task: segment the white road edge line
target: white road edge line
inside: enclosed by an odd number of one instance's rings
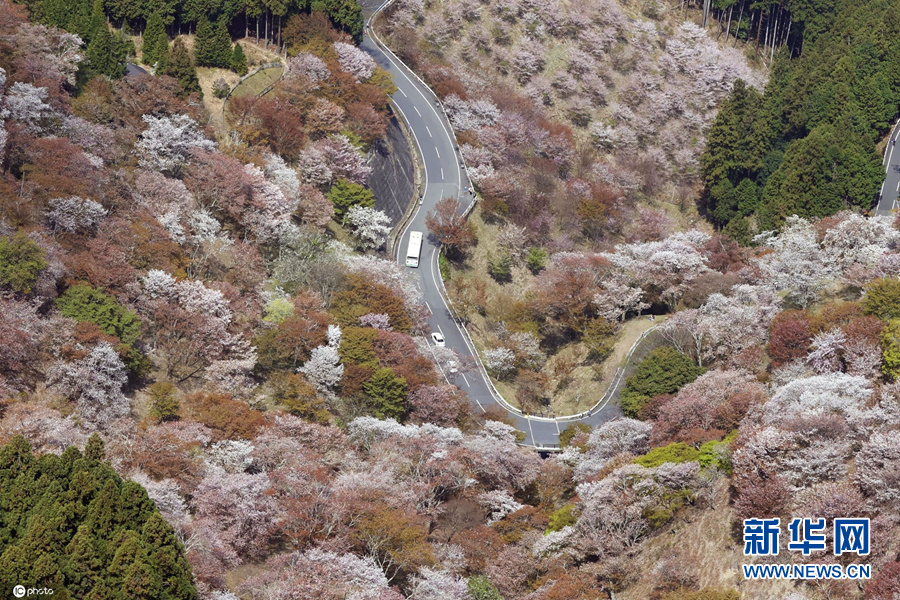
[[[385,56],[392,62],[397,69],[426,102],[431,109],[443,128],[447,136],[448,141],[453,145],[455,138],[451,133],[438,112],[422,91],[420,87],[406,74],[407,67],[393,52],[386,44],[383,44],[376,34],[373,38],[386,52]],[[457,196],[461,195],[462,181],[462,172],[458,159],[456,161],[458,172],[458,191]],[[381,10],[391,2],[391,0],[386,0],[374,14],[378,14]],[[417,113],[421,118],[421,115],[414,105]],[[428,88],[433,95],[434,92]],[[376,32],[372,31],[373,35]]]
[[[396,260],[399,264],[400,253],[402,246],[402,241],[410,227],[411,227],[422,205],[418,205],[415,209],[407,224],[398,239],[398,244],[396,252]],[[423,199],[426,195],[428,186],[427,167],[423,160],[424,184],[422,194]],[[420,143],[412,127],[408,128],[414,139],[419,150],[420,156],[424,156]],[[394,104],[407,124],[409,122],[399,105]]]

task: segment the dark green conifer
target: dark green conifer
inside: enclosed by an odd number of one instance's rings
[[[202,99],[202,93],[197,76],[195,67],[189,52],[180,37],[174,42],[168,64],[164,74],[168,75],[176,79],[179,83],[183,91],[182,97],[185,97],[196,91]]]
[[[149,18],[143,36],[142,61],[149,66],[155,66],[161,58],[161,54],[168,51],[168,39],[162,19],[158,12],[153,12]]]
[[[162,587],[159,576],[144,560],[139,560],[132,564],[129,568],[125,575],[122,590],[123,597],[135,600],[157,600],[161,597]]]
[[[233,51],[231,45],[231,38],[228,30],[226,21],[221,19],[216,23],[215,34],[213,40],[214,48],[213,53],[215,58],[213,66],[228,69],[232,68]]]
[[[246,74],[248,70],[247,65],[246,57],[240,43],[235,44],[231,60],[231,69],[237,74],[242,76]]]
[[[194,41],[194,53],[197,66],[206,67],[215,67],[217,61],[215,43],[216,32],[206,16],[202,16],[199,20],[196,29]]]
[[[104,24],[94,36],[87,48],[88,66],[93,73],[100,75],[105,75],[111,78],[119,78],[124,74],[126,66],[126,46],[119,33],[112,34]]]
[[[69,591],[76,597],[85,597],[97,585],[103,565],[96,547],[95,542],[88,528],[82,525],[65,550],[65,559],[63,570]]]
[[[105,458],[105,444],[101,437],[97,433],[93,433],[88,439],[85,446],[84,457],[89,460],[98,461],[103,461]]]

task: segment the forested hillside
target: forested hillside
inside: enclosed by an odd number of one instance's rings
[[[733,600],[743,598],[891,600],[900,590],[900,284],[900,231],[891,219],[841,211],[821,219],[785,216],[781,228],[744,247],[700,220],[693,205],[702,174],[721,163],[699,157],[719,104],[732,94],[710,136],[710,149],[733,133],[721,123],[755,124],[772,97],[744,54],[683,15],[681,5],[535,2],[398,4],[382,33],[439,91],[482,199],[468,223],[455,214],[456,200],[443,200],[425,221],[443,246],[443,270],[456,313],[478,333],[485,364],[513,401],[539,410],[582,383],[584,402],[594,402],[607,388],[593,378],[636,324],[655,327],[623,376],[621,416],[592,429],[562,423],[561,452],[545,456],[525,447],[507,412],[485,411],[443,373],[475,369],[450,347],[429,343],[428,307],[412,273],[384,253],[389,230],[366,185],[368,153],[383,135],[395,84],[356,43],[359,7],[349,3],[215,5],[40,2],[25,6],[0,0],[0,567],[0,597],[17,584],[52,587],[59,597],[378,600]],[[872,565],[872,581],[751,581],[741,575],[743,517],[870,517],[873,541],[868,556],[783,553],[771,560]],[[235,36],[250,57],[283,50],[283,75],[265,96],[231,97],[214,120],[194,85],[198,62],[237,69]],[[804,63],[794,35],[812,35],[809,23],[777,36],[784,8],[745,6],[768,50],[787,39],[796,61],[779,61],[767,89]],[[119,66],[128,41],[152,74],[96,70],[113,53]],[[874,155],[876,125],[851,112],[856,144]]]
[[[825,217],[844,209],[867,210],[873,206],[882,180],[881,160],[875,146],[896,119],[900,102],[900,4],[880,1],[857,3],[836,3],[816,11],[812,26],[803,30],[802,53],[778,52],[765,93],[738,83],[711,130],[702,163],[708,216],[735,238],[748,243],[753,233],[783,226],[786,218],[794,214],[806,217]]]
[[[141,486],[132,481],[123,481],[104,460],[103,441],[95,434],[87,441],[83,455],[76,447],[69,447],[59,456],[52,455],[34,456],[27,441],[19,435],[0,449],[0,581],[4,587],[16,584],[29,588],[50,589],[54,597],[65,598],[191,600],[197,598],[189,566],[184,557],[184,548]]]

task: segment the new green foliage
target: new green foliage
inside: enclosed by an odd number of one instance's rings
[[[35,457],[26,439],[18,435],[0,449],[0,581],[17,583],[26,587],[53,587],[55,598],[150,598],[164,600],[195,599],[197,595],[189,565],[184,557],[184,548],[140,485],[122,480],[104,460],[103,443],[96,434],[90,438],[83,454],[71,446],[61,456],[47,455]]]
[[[359,184],[352,183],[344,179],[338,179],[331,188],[327,196],[334,206],[335,216],[340,219],[352,206],[373,207],[375,203],[374,195],[370,190]]]
[[[70,288],[60,297],[56,301],[57,307],[63,315],[82,322],[88,322],[96,324],[104,333],[118,337],[124,344],[131,344],[136,340],[140,332],[140,321],[137,315],[120,304],[113,298],[96,289],[84,284],[80,284]]]
[[[670,347],[661,347],[653,351],[641,361],[635,373],[627,379],[622,392],[621,403],[625,415],[632,418],[637,418],[641,410],[654,396],[662,394],[673,394],[703,373],[704,369],[698,366],[687,356]]]
[[[654,448],[644,455],[639,457],[634,460],[635,463],[648,468],[652,468],[657,467],[664,463],[679,463],[697,461],[701,455],[700,451],[682,442],[677,442],[662,447]]]
[[[22,293],[30,293],[32,286],[36,283],[39,272],[47,267],[46,251],[22,232],[17,232],[11,236],[0,236],[0,286],[11,288],[14,291]]]
[[[371,378],[363,384],[362,388],[371,403],[374,415],[380,419],[391,418],[401,421],[406,412],[406,403],[408,392],[407,382],[403,377],[397,376],[391,368],[376,368]]]
[[[470,596],[475,600],[504,600],[499,592],[490,582],[486,576],[482,575],[478,575],[469,579],[467,583],[467,590]]]
[[[892,278],[879,278],[871,281],[865,287],[865,294],[862,300],[863,313],[874,316],[884,321],[889,321],[900,318],[900,279]]]

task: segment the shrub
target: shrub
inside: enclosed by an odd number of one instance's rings
[[[48,264],[46,260],[46,251],[20,231],[11,236],[0,236],[0,285],[6,286],[17,292],[24,293],[30,293],[32,287],[37,280],[37,276]]]
[[[120,304],[113,298],[86,284],[79,284],[68,289],[56,302],[57,307],[63,315],[81,322],[88,322],[96,324],[105,334],[115,336],[125,344],[132,344],[140,334],[140,321],[137,315]]]
[[[577,519],[576,515],[574,514],[575,504],[567,504],[556,511],[551,515],[547,531],[550,532],[562,530],[564,527],[574,525]]]
[[[535,275],[541,272],[546,266],[548,258],[547,251],[542,248],[534,247],[531,247],[526,258],[526,264],[530,271]]]
[[[900,280],[893,278],[889,279],[875,279],[865,287],[865,295],[862,301],[863,310],[864,314],[875,316],[884,321],[888,321],[900,317]]]
[[[359,184],[350,182],[344,179],[338,179],[327,194],[328,199],[332,202],[336,218],[340,220],[349,209],[354,206],[359,206],[369,208],[373,207],[375,203],[374,195],[370,190]]]
[[[236,400],[229,395],[203,392],[199,392],[187,397],[186,404],[191,417],[213,430],[213,436],[216,441],[224,439],[253,439],[264,422],[264,416],[259,412],[251,409],[246,403]]]
[[[507,283],[512,281],[511,271],[512,263],[512,257],[508,254],[504,253],[497,257],[489,259],[488,268],[488,272],[493,279],[499,283]]]
[[[698,461],[701,455],[700,451],[681,442],[677,442],[669,445],[653,449],[644,455],[637,458],[632,462],[648,468],[652,468],[657,467],[665,463],[673,463],[677,464],[687,462]]]
[[[177,391],[174,384],[170,382],[158,382],[148,387],[151,404],[151,415],[160,421],[175,421],[180,419],[180,402],[177,396]]]
[[[213,87],[213,95],[217,98],[222,99],[226,97],[230,91],[230,87],[224,79],[225,78],[219,78],[214,82]]]
[[[691,359],[682,353],[670,347],[662,347],[655,350],[642,360],[633,376],[628,378],[622,393],[621,405],[626,416],[636,419],[644,406],[650,402],[653,397],[662,394],[674,394],[685,385],[693,381],[704,372],[703,368],[695,365]]]

